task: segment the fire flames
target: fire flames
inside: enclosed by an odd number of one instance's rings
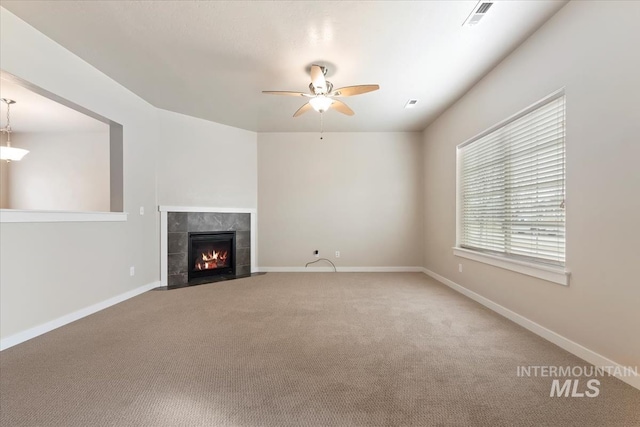
[[[210,251],[201,253],[201,260],[197,260],[195,264],[195,270],[202,270],[215,269],[221,267],[225,267],[228,253],[225,251],[217,251],[214,250]]]

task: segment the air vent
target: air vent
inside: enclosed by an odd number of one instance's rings
[[[493,4],[494,3],[481,3],[476,12],[474,13],[481,14],[485,14]]]
[[[414,108],[416,105],[418,101],[417,99],[409,99],[405,105],[404,107],[405,109],[410,108]]]
[[[492,2],[487,2],[479,1],[476,5],[471,13],[467,18],[463,24],[463,26],[473,26],[479,23],[479,22],[486,14],[489,10],[493,4]]]

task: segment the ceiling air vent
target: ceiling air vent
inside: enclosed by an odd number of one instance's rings
[[[479,1],[476,5],[471,13],[467,18],[463,24],[463,26],[473,26],[479,23],[479,22],[486,14],[489,10],[493,4],[492,2],[487,2]]]
[[[486,2],[485,3],[481,3],[476,12],[474,13],[481,14],[485,14],[489,9],[492,5],[494,3],[490,3]]]
[[[409,99],[405,105],[404,108],[406,109],[410,108],[414,108],[416,105],[418,101],[417,99]]]

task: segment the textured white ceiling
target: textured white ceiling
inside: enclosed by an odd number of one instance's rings
[[[254,131],[317,131],[320,123],[319,113],[311,112],[294,119],[292,115],[304,102],[303,98],[262,95],[261,90],[307,91],[309,82],[308,65],[316,63],[330,67],[327,77],[337,87],[360,84],[380,84],[380,91],[343,99],[357,113],[351,118],[330,110],[324,116],[325,131],[395,131],[422,130],[494,66],[564,5],[566,1],[497,1],[482,22],[472,29],[461,25],[477,1],[274,1],[3,1],[2,5],[50,37],[131,90],[158,107]],[[417,107],[406,111],[403,107],[409,98],[420,99]]]

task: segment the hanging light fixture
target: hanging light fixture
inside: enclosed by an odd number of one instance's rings
[[[30,151],[14,147],[11,147],[11,141],[10,139],[12,131],[10,124],[10,108],[11,104],[15,104],[17,102],[10,99],[4,98],[0,98],[3,102],[7,104],[7,122],[6,126],[0,129],[1,132],[7,134],[7,142],[6,146],[0,146],[0,160],[13,161],[18,161],[22,159]]]

